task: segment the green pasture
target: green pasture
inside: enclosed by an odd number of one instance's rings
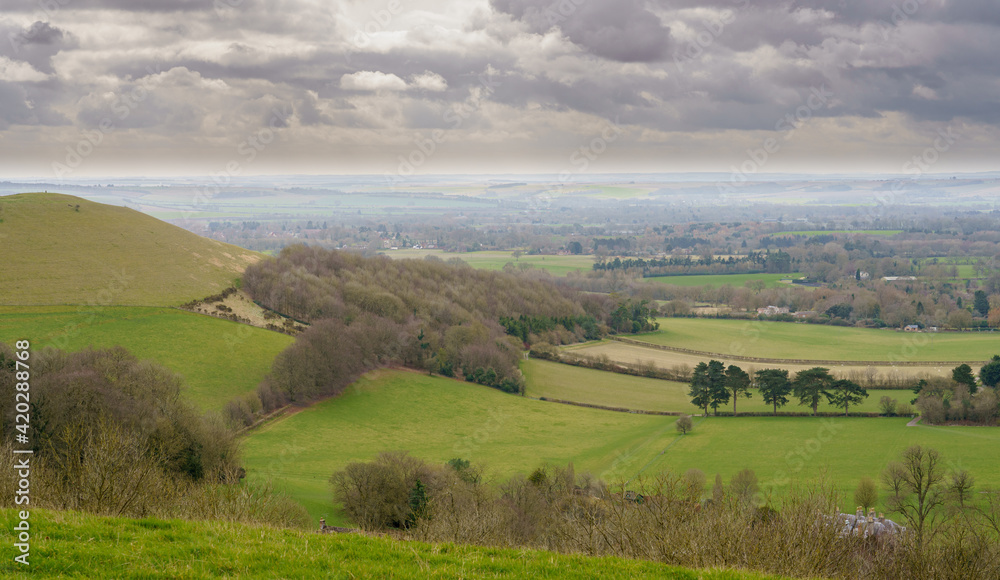
[[[416,259],[422,259],[429,255],[433,255],[445,261],[455,258],[459,259],[478,269],[501,270],[507,263],[520,264],[526,264],[546,270],[554,276],[563,276],[572,271],[591,271],[594,261],[593,256],[583,255],[522,255],[519,259],[515,259],[512,252],[506,251],[486,251],[462,253],[450,253],[439,250],[427,250],[401,249],[399,250],[384,250],[384,254],[395,259],[403,258]]]
[[[522,361],[521,369],[526,379],[526,395],[535,398],[543,397],[605,406],[640,410],[678,412],[693,414],[702,413],[700,409],[691,404],[688,394],[690,386],[685,383],[633,376],[539,360]],[[879,401],[882,396],[888,396],[900,403],[908,403],[914,397],[909,390],[874,390],[868,390],[869,396],[862,404],[849,408],[851,412],[879,412]],[[754,390],[750,399],[742,397],[736,403],[737,412],[773,412],[773,407],[764,403],[758,391]],[[811,412],[811,408],[799,405],[799,401],[791,395],[789,404],[778,409],[778,413],[791,413]],[[819,412],[844,412],[828,404],[825,397],[819,406]],[[731,400],[721,411],[732,411],[733,405]]]
[[[52,346],[71,351],[81,350],[89,346],[105,348],[121,344],[140,359],[152,359],[184,377],[187,388],[185,395],[202,409],[218,409],[235,396],[253,390],[270,369],[274,357],[293,342],[293,338],[283,334],[225,320],[174,309],[149,307],[78,307],[68,306],[16,307],[0,307],[0,341],[10,344],[18,340],[29,339],[34,349]]]
[[[909,444],[923,444],[941,451],[949,465],[970,470],[979,486],[1000,486],[1000,465],[994,460],[1000,431],[981,427],[906,427],[907,418],[716,417],[696,418],[693,434],[678,436],[671,417],[612,412],[522,398],[464,382],[405,371],[380,371],[367,375],[343,395],[267,424],[247,437],[244,447],[249,478],[269,478],[308,509],[314,520],[325,516],[328,522],[344,521],[332,501],[328,480],[332,473],[352,461],[369,460],[382,451],[401,449],[436,464],[458,456],[485,465],[489,474],[501,477],[528,472],[542,463],[559,464],[573,463],[578,473],[589,472],[613,484],[666,470],[680,472],[697,467],[711,476],[719,472],[727,480],[743,467],[755,469],[761,482],[784,494],[795,484],[815,483],[825,477],[847,497],[862,476],[875,476]]]
[[[223,578],[396,578],[400,579],[449,578],[654,578],[668,580],[780,580],[777,576],[734,570],[693,570],[650,562],[608,557],[599,558],[524,549],[500,549],[467,545],[419,543],[357,534],[327,534],[217,521],[196,521],[102,517],[82,513],[32,509],[30,517],[30,567],[14,562],[15,527],[20,522],[17,509],[0,510],[1,537],[9,555],[0,565],[0,574],[7,578]]]
[[[506,476],[519,472],[526,473],[546,462],[564,465],[571,460],[578,472],[589,471],[610,481],[636,471],[675,438],[674,417],[617,413],[532,400],[467,382],[404,371],[379,371],[366,375],[344,394],[270,423],[251,433],[244,442],[245,462],[250,478],[270,478],[309,510],[314,518],[326,516],[329,522],[340,517],[333,505],[328,482],[332,473],[352,461],[368,461],[382,451],[403,450],[431,462],[442,463],[457,457],[484,464],[490,472]]]
[[[720,287],[727,284],[736,287],[743,287],[747,282],[762,280],[770,287],[791,286],[791,280],[801,278],[801,274],[796,273],[788,274],[776,274],[765,273],[761,274],[728,274],[706,275],[684,275],[649,277],[645,279],[647,282],[689,287],[710,285],[716,287]]]
[[[685,318],[660,318],[660,331],[632,337],[649,343],[723,354],[768,358],[857,361],[987,361],[995,354],[1000,353],[1000,334],[968,332],[924,333],[906,333],[892,329],[864,329],[799,323]]]
[[[889,462],[896,460],[902,451],[912,445],[920,445],[938,450],[946,470],[967,469],[974,477],[978,489],[1000,487],[1000,462],[996,462],[996,450],[1000,444],[1000,429],[984,427],[906,427],[907,418],[742,418],[710,417],[696,420],[693,431],[680,439],[663,454],[656,456],[643,473],[650,474],[666,470],[681,473],[694,467],[708,474],[710,484],[718,472],[727,484],[732,475],[745,468],[754,469],[764,491],[771,489],[780,494],[794,485],[808,485],[824,479],[843,494],[844,506],[851,505],[853,491],[862,477],[868,476],[876,480]],[[886,497],[885,491],[880,488],[880,500]]]

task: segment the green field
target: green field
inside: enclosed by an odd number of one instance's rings
[[[796,273],[786,274],[764,274],[735,274],[662,276],[645,278],[646,282],[690,287],[708,285],[719,287],[728,284],[735,287],[742,287],[749,281],[762,280],[770,287],[790,286],[793,279],[802,278],[801,274]]]
[[[920,261],[922,266],[933,265],[950,266],[955,264],[958,276],[954,281],[959,281],[969,279],[980,279],[984,276],[976,271],[976,263],[979,261],[989,261],[989,258],[973,257],[938,257],[934,258],[926,258]]]
[[[1000,487],[1000,462],[996,462],[996,450],[1000,442],[1000,429],[983,427],[906,427],[907,418],[715,418],[696,420],[695,429],[651,463],[644,473],[653,473],[664,470],[682,473],[690,468],[699,468],[711,477],[718,472],[727,482],[733,474],[744,468],[754,469],[763,488],[773,487],[778,494],[793,484],[807,484],[825,476],[844,494],[845,501],[852,501],[851,494],[861,478],[867,476],[877,479],[888,462],[898,459],[899,453],[909,446],[917,444],[940,451],[946,469],[966,469],[974,476],[978,489]]]
[[[512,577],[535,578],[660,578],[668,580],[776,580],[780,577],[749,572],[722,570],[691,570],[654,563],[609,557],[597,558],[523,549],[502,549],[450,544],[430,544],[354,534],[324,534],[221,522],[99,517],[86,514],[33,509],[30,518],[30,568],[12,561],[16,553],[13,529],[18,522],[16,509],[0,510],[1,534],[8,556],[0,565],[0,574],[8,578],[52,577],[97,578],[323,578],[484,578]]]
[[[701,410],[690,403],[689,384],[614,373],[540,360],[522,361],[521,369],[526,379],[526,396],[537,398],[542,397],[612,407],[641,410],[678,412],[701,414]],[[879,412],[878,404],[881,396],[888,396],[902,403],[908,403],[913,395],[909,390],[873,390],[868,391],[869,397],[861,404],[850,408],[851,412]],[[737,412],[773,412],[773,407],[765,404],[755,391],[750,399],[740,398],[737,404]],[[810,408],[799,405],[797,400],[790,396],[791,402],[779,410],[779,414],[790,412],[796,413],[811,412]],[[843,411],[828,404],[824,398],[818,411],[834,413]],[[731,400],[721,411],[732,411]]]
[[[683,318],[660,318],[660,331],[633,337],[638,340],[650,343],[716,353],[766,358],[859,361],[943,361],[988,360],[995,354],[1000,353],[1000,333],[905,333],[889,329],[864,329],[797,323]]]
[[[531,400],[462,381],[403,371],[380,371],[367,375],[343,395],[269,424],[252,433],[244,443],[246,466],[250,477],[271,477],[317,519],[325,515],[329,521],[336,517],[327,481],[334,471],[351,461],[371,459],[381,451],[404,449],[426,460],[442,463],[456,457],[484,463],[489,470],[500,474],[526,473],[545,462],[563,464],[572,460],[578,472],[588,471],[612,481],[635,471],[675,438],[674,417],[624,414]]]
[[[202,409],[219,409],[234,396],[253,390],[268,371],[275,356],[294,341],[292,337],[279,333],[215,318],[174,309],[143,307],[99,307],[94,310],[69,306],[21,307],[0,307],[0,341],[8,343],[24,339],[30,340],[34,349],[51,346],[74,351],[90,346],[101,348],[123,345],[140,359],[152,359],[184,377],[187,388],[184,394]]]
[[[858,234],[880,236],[892,236],[903,232],[903,230],[813,230],[811,231],[785,231],[772,234],[774,236],[785,236],[790,235],[809,236],[844,234]]]
[[[446,261],[455,258],[462,260],[475,268],[491,270],[501,270],[507,263],[522,264],[527,264],[547,271],[554,276],[563,276],[572,271],[591,271],[594,261],[593,256],[583,255],[523,255],[516,261],[511,251],[486,251],[462,253],[450,253],[439,250],[426,250],[400,249],[381,252],[394,259],[422,259],[427,256],[432,255]]]
[[[258,253],[202,237],[134,210],[91,202],[76,197],[49,193],[32,193],[0,197],[0,236],[4,251],[4,262],[0,272],[0,304],[21,305],[76,304],[171,306],[210,295],[232,285],[248,265],[261,259]]]
[[[249,477],[270,479],[305,506],[315,519],[325,516],[328,521],[344,521],[333,505],[328,482],[330,475],[350,461],[369,460],[381,451],[404,449],[416,456],[436,463],[459,457],[486,464],[488,472],[501,477],[526,472],[543,463],[562,464],[572,461],[578,473],[590,472],[611,484],[668,469],[678,473],[694,467],[727,478],[744,467],[755,469],[762,483],[773,484],[777,493],[787,492],[792,484],[816,482],[825,474],[847,497],[862,476],[875,476],[908,445],[917,443],[938,449],[950,464],[970,470],[980,487],[1000,486],[1000,465],[994,460],[1000,431],[981,427],[906,427],[907,418],[878,419],[785,417],[697,418],[693,435],[680,437],[673,428],[674,418],[604,411],[521,398],[472,384],[405,371],[378,371],[363,378],[344,395],[268,424],[248,437],[244,447]]]

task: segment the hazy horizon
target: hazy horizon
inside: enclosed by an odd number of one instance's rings
[[[272,4],[251,0],[192,0],[184,1],[56,0],[29,3],[0,0],[0,179],[90,178],[99,176],[290,175],[554,174],[571,177],[595,173],[721,172],[744,177],[765,173],[928,174],[998,170],[1000,111],[997,61],[1000,15],[992,2],[802,2],[539,0],[416,1],[380,0],[335,3],[289,0],[276,12]]]

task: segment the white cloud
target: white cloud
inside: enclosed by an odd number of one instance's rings
[[[0,80],[14,82],[38,82],[46,79],[47,75],[37,70],[29,64],[25,62],[13,61],[6,57],[0,55]]]
[[[426,70],[424,73],[411,77],[412,82],[411,87],[430,91],[439,92],[447,89],[447,81],[440,75]]]
[[[360,71],[354,73],[342,75],[340,82],[340,88],[348,90],[373,91],[403,91],[407,89],[407,85],[405,81],[394,74],[388,74],[377,71]]]

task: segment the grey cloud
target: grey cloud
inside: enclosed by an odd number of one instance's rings
[[[554,27],[561,29],[571,41],[598,56],[621,62],[654,62],[666,59],[670,45],[670,30],[662,24],[656,16],[648,10],[642,0],[624,0],[613,2],[589,0],[490,0],[493,8],[524,22],[536,33],[544,33]]]
[[[0,129],[5,129],[14,124],[34,124],[34,116],[32,111],[27,105],[27,96],[23,88],[16,84],[4,81],[0,81]]]
[[[52,73],[52,57],[60,51],[72,49],[77,47],[77,41],[64,31],[46,22],[38,21],[26,28],[0,21],[0,54],[12,60],[27,62],[40,71],[46,73]]]
[[[156,13],[186,11],[201,11],[214,9],[216,5],[216,0],[46,0],[26,2],[22,0],[0,0],[0,10],[10,13],[20,13],[29,12],[50,14],[58,10],[107,9],[137,12],[152,12]],[[230,6],[240,6],[249,0],[218,0],[219,3]]]

